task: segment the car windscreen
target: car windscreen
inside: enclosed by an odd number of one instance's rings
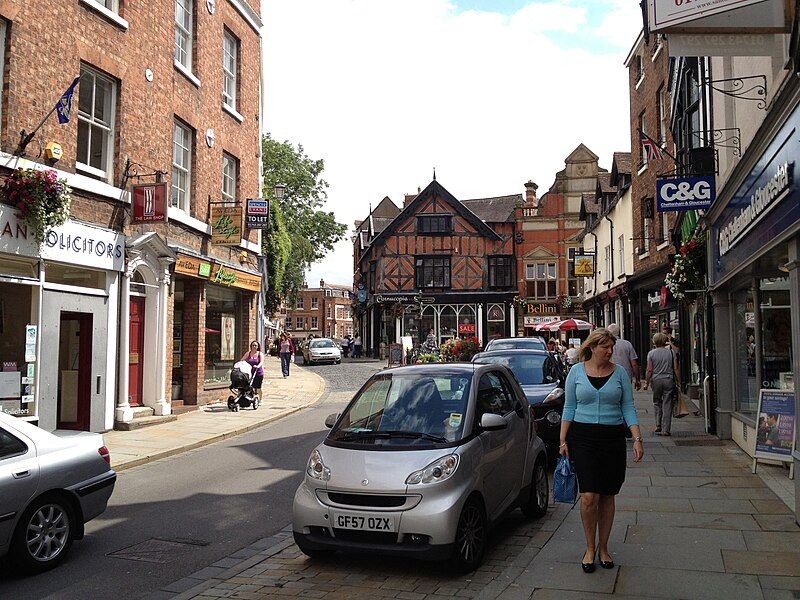
[[[545,343],[536,338],[520,338],[513,340],[507,340],[492,342],[487,349],[496,350],[525,349],[546,349]]]
[[[554,383],[557,379],[554,366],[549,356],[537,354],[510,354],[508,355],[486,356],[476,357],[475,363],[486,364],[498,364],[508,367],[515,376],[521,385],[536,385]]]
[[[332,340],[326,339],[321,339],[319,340],[315,340],[311,341],[309,346],[312,348],[334,348],[335,346]]]
[[[462,438],[472,374],[407,374],[385,373],[375,375],[346,409],[337,425],[329,435],[329,440],[374,446],[428,446],[439,443],[448,443]]]

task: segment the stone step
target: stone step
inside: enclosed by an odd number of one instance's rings
[[[172,405],[172,415],[180,415],[184,414],[198,410],[201,407],[197,405],[183,405],[183,403],[177,406],[173,400]]]
[[[114,428],[115,430],[124,431],[130,431],[154,425],[157,425],[178,420],[177,419],[177,415],[171,414],[172,415],[158,416],[143,416],[134,418],[134,420],[128,423],[116,422]]]
[[[154,409],[150,407],[144,406],[136,406],[131,409],[133,413],[133,418],[136,419],[144,417],[149,417],[154,415]]]

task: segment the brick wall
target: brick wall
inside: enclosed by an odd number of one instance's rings
[[[205,356],[205,336],[204,332],[205,324],[206,305],[203,292],[204,281],[187,278],[184,280],[183,359],[183,390],[184,400],[190,403],[194,400],[199,404],[203,388]]]

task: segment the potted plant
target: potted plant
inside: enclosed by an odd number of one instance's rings
[[[68,219],[71,197],[71,190],[64,179],[59,179],[55,170],[17,169],[4,177],[0,189],[0,194],[5,202],[18,209],[18,215],[27,225],[37,243],[41,245],[49,229],[63,224]]]
[[[683,300],[687,299],[687,293],[691,294],[690,290],[698,290],[704,287],[706,253],[705,234],[697,234],[679,248],[679,253],[675,255],[672,267],[665,280],[666,286],[676,300]]]
[[[456,338],[448,340],[441,345],[440,349],[440,353],[443,362],[470,362],[474,356],[480,351],[481,347],[479,341],[476,337],[469,337],[464,339]]]

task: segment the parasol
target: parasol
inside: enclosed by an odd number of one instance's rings
[[[559,331],[567,331],[574,330],[587,331],[595,328],[596,327],[592,324],[584,320],[571,318],[551,323],[544,329],[552,332]]]

